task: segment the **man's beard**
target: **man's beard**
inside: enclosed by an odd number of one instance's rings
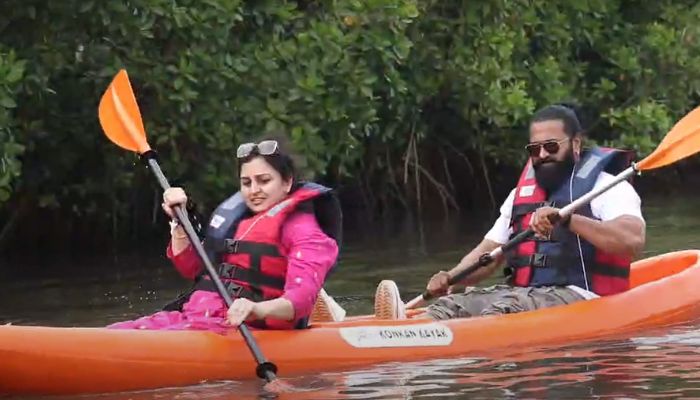
[[[535,178],[539,186],[549,194],[558,189],[571,174],[574,166],[574,159],[573,150],[572,148],[562,161],[557,161],[546,159],[539,163],[533,166],[535,170]]]

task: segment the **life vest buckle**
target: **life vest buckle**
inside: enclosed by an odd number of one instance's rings
[[[222,279],[231,280],[246,280],[248,276],[240,276],[244,275],[244,271],[240,268],[235,265],[227,263],[220,263],[219,266],[219,275]]]
[[[530,256],[530,260],[529,263],[531,267],[540,268],[546,267],[547,265],[547,255],[542,253],[535,253]]]
[[[236,254],[238,251],[238,247],[240,242],[239,240],[231,239],[225,239],[224,244],[224,246],[226,253],[231,254]]]
[[[551,237],[552,235],[551,233],[547,236],[541,236],[537,234],[535,234],[531,239],[537,242],[550,242],[552,241]]]
[[[224,281],[223,284],[226,290],[232,299],[245,298],[252,299],[250,300],[259,301],[263,299],[259,296],[255,296],[255,294],[241,285],[229,280],[230,281]]]
[[[233,286],[229,284],[229,289],[232,294],[234,299],[243,297],[243,293],[244,289],[243,286],[237,285]]]

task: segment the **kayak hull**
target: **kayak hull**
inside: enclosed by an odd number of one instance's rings
[[[617,335],[644,327],[683,321],[697,314],[700,301],[700,251],[687,250],[664,254],[633,263],[631,278],[633,289],[617,295],[524,313],[435,322],[417,317],[400,321],[375,320],[372,316],[354,317],[340,323],[322,323],[305,330],[289,331],[258,331],[252,332],[266,357],[278,364],[280,377],[314,372],[345,369],[382,362],[482,355],[503,349],[548,346]],[[199,331],[112,330],[101,328],[62,328],[0,325],[0,394],[72,394],[113,392],[197,384],[205,381],[250,379],[255,377],[255,362],[239,334],[233,330],[225,335]]]

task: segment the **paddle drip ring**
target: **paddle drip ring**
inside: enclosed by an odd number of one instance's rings
[[[256,374],[259,378],[263,379],[267,379],[268,375],[268,372],[271,372],[276,375],[278,370],[277,366],[273,363],[268,361],[267,361],[260,363],[256,368]]]

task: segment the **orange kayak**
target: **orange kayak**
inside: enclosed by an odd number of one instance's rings
[[[700,299],[700,250],[687,250],[664,254],[635,262],[631,271],[632,289],[617,295],[524,313],[434,322],[417,316],[399,321],[374,320],[372,316],[353,317],[341,323],[322,323],[305,330],[291,331],[257,331],[253,333],[266,357],[277,364],[282,377],[324,371],[345,369],[382,362],[482,355],[509,347],[541,347],[621,334],[639,328],[685,320],[697,312]],[[226,335],[197,331],[161,331],[111,330],[100,328],[62,328],[0,325],[0,394],[69,394],[98,393],[190,385],[206,381],[251,379],[255,377],[255,363],[238,333],[233,331]]]

